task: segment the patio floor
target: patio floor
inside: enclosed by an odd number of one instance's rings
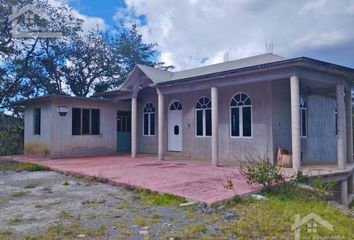
[[[210,204],[228,199],[234,197],[235,195],[246,196],[258,191],[262,187],[248,185],[245,180],[241,176],[237,167],[224,167],[212,168],[210,164],[206,163],[176,160],[160,161],[156,160],[156,157],[140,156],[134,159],[128,156],[102,156],[75,158],[52,159],[23,156],[12,157],[15,161],[30,162],[45,165],[55,170],[85,175],[103,177],[119,185],[127,185],[175,195],[184,197],[191,200],[205,202]],[[233,181],[234,189],[228,190],[224,186],[229,178]]]

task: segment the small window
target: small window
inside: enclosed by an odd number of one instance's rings
[[[34,135],[40,135],[41,133],[41,109],[39,108],[35,108],[34,111]]]
[[[307,136],[307,114],[306,103],[304,97],[301,96],[300,99],[300,135],[302,138],[306,138]]]
[[[72,135],[99,135],[100,133],[100,110],[98,109],[89,109],[73,108],[72,111]]]
[[[242,93],[238,93],[232,98],[230,106],[230,118],[231,116],[230,123],[230,127],[231,137],[251,137],[252,135],[252,104],[251,100],[247,94]]]
[[[155,109],[153,104],[149,103],[147,104],[146,104],[144,108],[143,119],[143,135],[148,136],[154,136],[155,134]]]
[[[196,136],[211,136],[212,134],[212,126],[211,118],[212,120],[211,111],[211,103],[210,99],[206,97],[201,97],[198,101],[196,105]]]

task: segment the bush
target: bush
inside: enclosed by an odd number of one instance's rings
[[[263,157],[259,157],[257,158],[253,157],[249,157],[241,162],[240,169],[242,176],[246,178],[248,184],[261,184],[268,189],[269,189],[275,184],[282,182],[284,182],[284,178],[280,171],[279,167],[270,162],[269,158]]]

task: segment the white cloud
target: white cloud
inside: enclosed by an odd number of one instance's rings
[[[82,26],[83,32],[87,32],[92,29],[96,29],[97,28],[101,30],[105,30],[107,27],[106,23],[105,23],[104,19],[98,17],[88,16],[81,13],[77,10],[75,9],[71,9],[71,11],[74,17],[82,19],[84,21]],[[54,6],[58,7],[62,4],[67,5],[70,7],[69,5],[69,1],[67,0],[48,0],[48,3]]]
[[[135,0],[126,0],[127,11],[134,14],[134,16],[145,15],[147,20],[147,25],[139,26],[145,42],[158,42],[161,54],[159,59],[174,65],[179,69],[184,69],[223,61],[225,52],[228,52],[230,60],[266,52],[265,42],[274,42],[274,53],[288,57],[295,57],[299,54],[313,53],[317,51],[328,51],[333,48],[346,46],[354,50],[354,34],[352,30],[354,23],[354,0],[348,0],[339,1],[323,0],[308,1],[304,0],[293,1],[275,0],[206,0],[202,1],[194,0],[185,1]]]

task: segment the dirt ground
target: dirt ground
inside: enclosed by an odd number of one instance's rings
[[[5,173],[0,173],[0,238],[7,239],[67,239],[147,239],[177,239],[181,232],[189,231],[193,235],[214,233],[217,228],[213,214],[204,213],[200,210],[189,207],[182,207],[178,205],[166,206],[156,205],[147,203],[144,195],[119,187],[87,180],[82,178],[76,178],[49,171],[31,172],[16,172],[10,171]]]

